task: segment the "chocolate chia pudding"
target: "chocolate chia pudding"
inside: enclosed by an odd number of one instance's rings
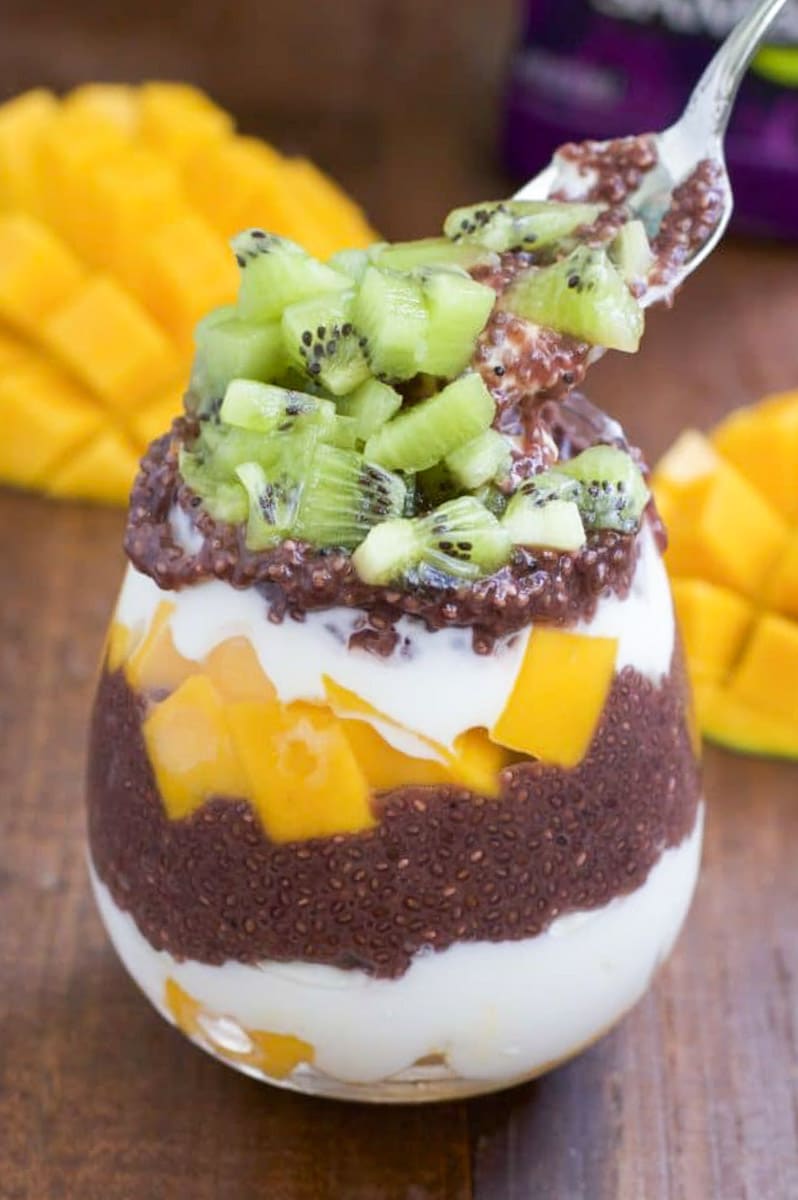
[[[656,162],[649,139],[564,148],[584,193],[529,205],[510,201],[458,210],[447,218],[444,238],[344,252],[324,264],[260,229],[233,239],[242,279],[237,307],[214,311],[197,328],[198,353],[184,415],[148,449],[132,491],[125,542],[129,564],[111,626],[91,726],[87,797],[92,878],[102,918],[125,965],[157,1008],[204,1049],[258,1077],[309,1092],[382,1101],[468,1095],[532,1076],[595,1039],[637,1001],[678,933],[696,883],[703,816],[695,735],[662,552],[665,536],[648,490],[646,466],[619,426],[574,390],[602,349],[635,350],[643,328],[638,261],[647,261],[650,279],[672,272],[715,220],[711,167],[687,181],[641,259],[641,229],[630,230],[626,199]]]

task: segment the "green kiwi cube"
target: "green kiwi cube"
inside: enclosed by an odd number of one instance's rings
[[[579,482],[581,491],[578,502],[583,521],[587,528],[610,529],[622,532],[633,532],[638,526],[650,495],[641,471],[628,453],[620,448],[612,445],[595,445],[559,466],[561,472]]]
[[[585,531],[577,504],[569,500],[553,500],[543,504],[537,503],[527,494],[519,491],[511,498],[500,522],[515,544],[573,552],[579,550],[586,542]]]
[[[269,234],[259,229],[250,229],[234,237],[231,242],[241,273],[237,308],[239,316],[246,320],[260,322],[276,320],[287,306],[316,295],[344,290],[353,286],[349,276],[326,265],[311,256],[298,245],[288,239]]]
[[[466,579],[473,579],[492,573],[508,561],[512,548],[511,538],[494,514],[472,496],[462,496],[444,503],[427,516],[419,519],[424,545],[422,564],[436,575]]]
[[[469,373],[445,387],[442,391],[402,412],[373,433],[366,443],[366,457],[389,468],[415,472],[425,470],[482,433],[491,425],[495,412],[495,403],[479,373]]]
[[[284,350],[290,362],[316,383],[335,396],[346,395],[370,377],[371,370],[365,351],[366,340],[356,327],[352,319],[353,292],[340,292],[333,294],[316,297],[288,306],[283,313],[281,321]]]
[[[520,274],[502,295],[500,301],[502,307],[520,317],[595,345],[634,353],[638,348],[644,325],[644,312],[604,250],[580,246],[565,258],[547,267],[530,269]]]
[[[609,256],[625,281],[629,284],[645,282],[654,262],[654,256],[646,232],[644,223],[639,220],[632,220],[623,225],[610,245]]]
[[[508,440],[496,430],[487,429],[476,438],[449,454],[445,459],[445,464],[455,481],[466,491],[472,491],[487,483],[501,478],[507,473],[511,459],[511,449]]]
[[[220,417],[222,421],[242,429],[268,434],[281,426],[294,423],[296,418],[308,418],[311,423],[316,421],[323,426],[331,425],[336,415],[334,403],[305,393],[247,379],[234,379],[227,387],[220,411]]]
[[[517,249],[526,250],[537,250],[563,240],[580,227],[592,224],[602,210],[602,206],[593,204],[530,200],[505,200],[486,202],[453,210],[446,218],[443,232],[458,243],[475,243],[497,252]]]
[[[419,268],[439,265],[468,270],[477,264],[498,262],[497,256],[482,246],[468,243],[456,243],[447,237],[422,239],[391,244],[382,243],[371,247],[368,253],[370,260],[380,267],[403,271],[409,271]]]
[[[361,454],[334,446],[319,443],[307,464],[303,491],[294,526],[295,535],[315,545],[351,548],[359,544],[375,524],[394,518],[403,512],[406,491],[404,483],[399,476],[365,460]]]
[[[442,269],[428,269],[421,274],[424,299],[429,320],[426,342],[420,365],[421,370],[432,375],[451,378],[459,374],[468,364],[473,354],[478,336],[488,320],[496,299],[495,290],[473,280],[470,276]]]
[[[223,314],[218,309],[211,320],[206,319],[198,325],[195,334],[198,348],[192,378],[192,390],[203,400],[223,397],[228,382],[236,378],[268,380],[278,373],[283,362],[282,338],[279,324],[275,322],[260,324]]]
[[[398,412],[402,403],[402,397],[394,388],[374,378],[369,378],[350,394],[341,398],[337,402],[338,412],[343,416],[352,418],[355,422],[357,439],[364,442]]]
[[[372,252],[378,252],[386,243],[376,243],[367,249],[349,248],[338,251],[328,259],[327,265],[336,271],[349,277],[353,284],[359,283],[366,269],[372,260],[371,256]]]
[[[201,498],[206,509],[217,520],[228,523],[235,524],[245,521],[248,514],[248,503],[246,491],[240,482],[232,480],[217,480],[210,477],[201,459],[190,451],[183,449],[180,454],[179,463],[180,474],[190,489]]]
[[[354,325],[366,340],[366,350],[373,374],[385,380],[399,381],[411,378],[418,373],[425,350],[428,324],[428,317],[420,282],[408,274],[380,269],[372,265],[367,268],[360,283],[353,306]]]
[[[240,464],[235,473],[246,491],[248,499],[247,525],[245,539],[247,547],[254,551],[264,550],[284,539],[292,530],[301,489],[299,484],[293,487],[280,487],[267,473],[261,464],[254,462]]]
[[[358,574],[363,581],[371,585],[382,586],[401,579],[420,559],[421,547],[417,522],[406,517],[385,521],[375,525],[354,552],[352,560]]]

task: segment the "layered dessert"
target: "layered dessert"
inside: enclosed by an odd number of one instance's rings
[[[643,328],[642,295],[668,272],[711,207],[711,178],[698,178],[677,224],[663,221],[660,241],[627,213],[617,180],[649,169],[638,138],[607,155],[570,153],[583,196],[481,204],[449,214],[442,237],[340,253],[324,264],[285,240],[253,228],[233,240],[242,276],[238,303],[201,321],[185,414],[146,453],[131,498],[125,546],[130,562],[113,619],[92,722],[88,788],[91,873],[102,918],[126,967],[159,1011],[207,1050],[250,1074],[306,1092],[375,1100],[429,1099],[484,1091],[535,1075],[590,1044],[638,1000],[675,939],[689,904],[700,859],[701,811],[696,741],[662,553],[665,541],[640,456],[617,425],[574,390],[603,349],[636,350]]]

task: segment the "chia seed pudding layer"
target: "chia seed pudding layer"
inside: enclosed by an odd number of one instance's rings
[[[616,676],[588,754],[577,767],[566,770],[527,760],[504,769],[498,800],[451,786],[405,787],[379,794],[372,800],[379,823],[368,831],[276,845],[269,840],[247,801],[216,796],[188,818],[171,822],[165,814],[142,738],[144,702],[130,690],[122,671],[102,676],[93,714],[88,792],[90,843],[94,866],[119,907],[130,913],[153,948],[206,963],[298,960],[364,970],[385,979],[400,977],[423,947],[440,951],[457,942],[518,940],[537,936],[557,917],[572,910],[594,909],[641,886],[665,849],[680,844],[694,827],[700,795],[699,775],[686,716],[686,684],[678,648],[669,674],[658,688],[628,666]]]
[[[392,627],[403,614],[418,617],[431,631],[449,626],[472,627],[474,651],[489,654],[496,640],[537,621],[563,626],[591,618],[600,597],[612,593],[622,598],[628,593],[638,555],[638,536],[610,531],[590,532],[585,546],[575,553],[517,547],[510,562],[491,576],[458,586],[451,583],[377,586],[364,583],[358,576],[347,551],[315,548],[292,538],[267,551],[251,552],[245,544],[244,528],[215,521],[181,482],[178,470],[179,446],[193,437],[197,424],[179,417],[170,433],[151,443],[132,490],[124,550],[137,568],[169,591],[215,578],[239,587],[257,586],[268,604],[271,619],[281,621],[287,614],[300,620],[305,612],[339,606],[358,608],[368,614],[370,628],[358,643],[381,654],[390,654],[397,639]],[[176,539],[169,517],[175,503],[186,509],[203,541],[196,553],[186,550]]]

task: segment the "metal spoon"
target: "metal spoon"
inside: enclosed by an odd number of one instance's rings
[[[694,89],[683,113],[677,122],[652,138],[659,163],[645,175],[641,187],[625,201],[633,215],[643,217],[651,233],[668,209],[668,199],[677,185],[688,177],[706,159],[712,160],[720,170],[717,185],[723,197],[722,213],[711,233],[667,282],[649,286],[639,301],[645,307],[668,298],[715,248],[727,226],[733,209],[733,196],[725,164],[723,141],[737,92],[750,62],[769,28],[784,6],[787,0],[760,0],[736,26],[712,59]],[[572,182],[572,166],[567,176],[564,162],[555,155],[550,164],[516,193],[516,199],[544,199]]]

